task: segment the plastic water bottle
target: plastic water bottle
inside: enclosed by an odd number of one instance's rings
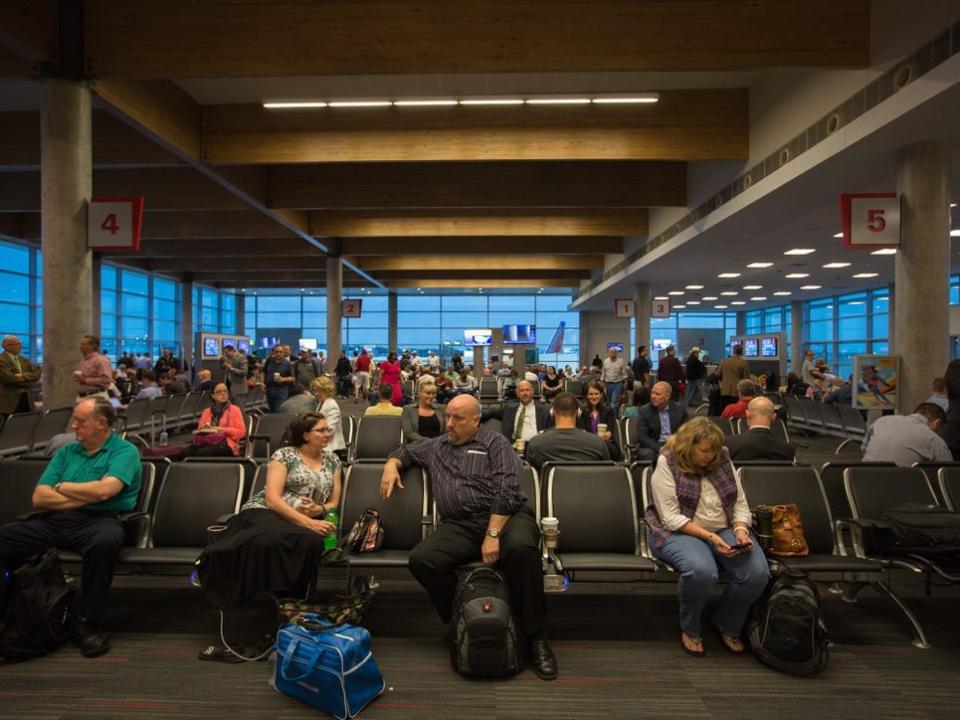
[[[159,435],[159,446],[167,446],[169,438],[167,430],[163,428]]]
[[[339,524],[339,516],[336,509],[331,509],[326,512],[323,519],[333,524],[335,528],[334,532],[324,536],[324,547],[326,551],[337,547],[337,534],[336,529]]]

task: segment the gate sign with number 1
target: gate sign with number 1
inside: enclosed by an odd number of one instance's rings
[[[139,251],[144,201],[143,197],[109,198],[92,198],[88,205],[88,226],[87,230],[88,248],[94,251],[105,251],[116,252],[120,251],[135,252]]]
[[[670,316],[670,300],[652,300],[651,317],[658,318],[666,318]]]
[[[895,193],[841,194],[841,222],[845,246],[849,248],[863,248],[896,247],[900,246],[900,197]]]

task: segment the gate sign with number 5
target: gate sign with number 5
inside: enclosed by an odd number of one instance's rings
[[[670,315],[670,300],[652,300],[651,317],[658,318],[668,318]]]
[[[861,194],[844,194],[840,196],[842,229],[844,238],[844,245],[849,248],[869,248],[898,247],[900,243],[900,197],[895,193],[865,193]]]
[[[126,252],[139,252],[144,201],[144,197],[101,197],[90,199],[88,206],[88,225],[87,234],[88,248],[93,251]]]

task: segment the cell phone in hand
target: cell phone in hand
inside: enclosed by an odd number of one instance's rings
[[[730,546],[731,549],[737,552],[741,552],[748,549],[752,547],[752,543],[738,543]]]

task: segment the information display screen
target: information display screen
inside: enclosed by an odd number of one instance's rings
[[[487,346],[492,344],[492,330],[488,328],[486,329],[464,329],[464,346]]]
[[[744,357],[758,357],[758,344],[759,344],[757,339],[745,339],[744,342]]]
[[[503,340],[504,344],[536,344],[535,325],[503,325]]]
[[[203,357],[208,358],[215,358],[220,356],[221,352],[219,339],[216,337],[204,336],[203,341]]]
[[[774,337],[761,338],[761,357],[778,357],[778,339]]]
[[[250,348],[250,344],[248,338],[238,338],[237,343],[236,349],[240,352],[244,354],[249,354]]]

